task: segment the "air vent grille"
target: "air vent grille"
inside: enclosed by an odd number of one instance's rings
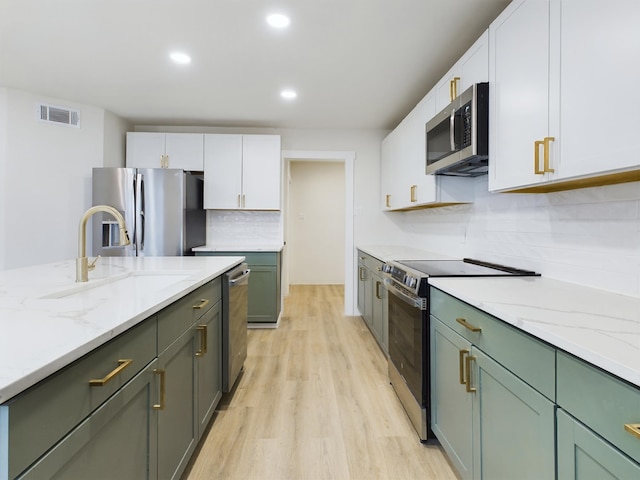
[[[56,123],[79,128],[80,126],[80,111],[64,107],[42,104],[40,104],[38,109],[39,115],[39,119],[43,121]]]

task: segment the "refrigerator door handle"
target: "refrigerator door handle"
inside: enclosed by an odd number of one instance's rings
[[[144,195],[143,174],[136,174],[136,219],[135,240],[137,255],[142,253],[144,246]]]

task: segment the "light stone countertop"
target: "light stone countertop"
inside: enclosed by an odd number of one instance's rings
[[[548,343],[640,387],[640,298],[618,294],[543,277],[494,278],[433,278],[428,281],[431,285]]]
[[[205,245],[192,248],[192,252],[281,252],[284,246],[283,244],[269,244],[247,245],[238,244],[230,245],[219,245]]]
[[[378,245],[372,246],[364,246],[358,245],[357,249],[362,251],[384,262],[394,260],[450,260],[455,258],[448,256],[415,248],[391,245],[383,246]]]
[[[243,261],[245,257],[123,257],[99,258],[95,270],[89,272],[89,283],[75,283],[75,260],[66,261],[11,270],[0,271],[0,404],[96,348]],[[114,278],[122,281],[111,282]]]

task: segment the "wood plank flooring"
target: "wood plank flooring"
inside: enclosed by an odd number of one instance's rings
[[[284,312],[279,329],[249,330],[248,357],[234,392],[223,397],[210,427],[183,478],[189,480],[215,479],[234,480],[318,480],[429,479],[446,480],[456,478],[439,446],[421,444],[388,381],[386,359],[361,318],[343,316],[343,286],[292,286],[285,301]]]

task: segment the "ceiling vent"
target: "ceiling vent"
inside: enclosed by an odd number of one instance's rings
[[[80,111],[64,107],[42,104],[38,104],[38,118],[43,121],[72,126],[78,128],[80,127]]]

